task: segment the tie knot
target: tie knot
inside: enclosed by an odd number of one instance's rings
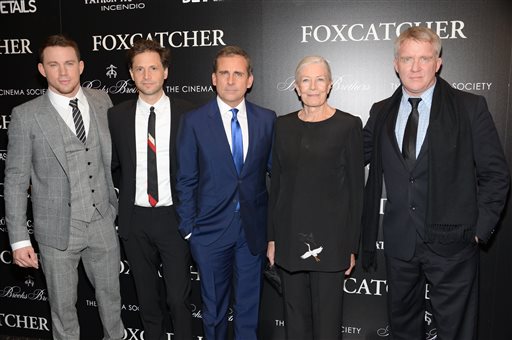
[[[154,106],[151,106],[150,109],[150,113],[155,113],[155,111]]]
[[[412,106],[412,110],[417,109],[419,104],[422,99],[420,98],[412,98],[412,97],[408,99],[409,102]]]
[[[237,120],[237,114],[239,110],[236,108],[234,108],[230,110],[232,113],[232,118],[233,120]]]
[[[75,108],[79,107],[77,105],[78,99],[76,98],[71,100],[70,99],[69,105],[73,108]]]

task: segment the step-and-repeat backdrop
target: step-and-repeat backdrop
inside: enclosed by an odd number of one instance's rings
[[[319,54],[330,60],[335,84],[329,99],[332,105],[359,116],[365,123],[372,103],[390,96],[400,83],[393,69],[393,41],[401,31],[412,25],[429,26],[443,39],[443,64],[441,74],[453,87],[486,96],[509,160],[512,155],[512,146],[507,128],[512,113],[510,102],[512,10],[507,0],[429,1],[372,0],[368,1],[273,1],[269,0],[233,1],[209,0],[0,0],[0,284],[0,334],[51,338],[51,323],[44,277],[40,270],[25,270],[13,265],[4,216],[3,189],[3,174],[10,114],[13,107],[46,92],[46,83],[36,70],[39,44],[46,35],[64,32],[79,42],[85,66],[81,86],[105,90],[116,104],[137,95],[127,70],[125,54],[133,41],[141,37],[154,39],[172,50],[172,61],[164,92],[199,105],[216,96],[211,84],[211,64],[216,51],[225,45],[238,45],[247,50],[253,58],[255,81],[248,100],[273,109],[280,115],[299,109],[300,103],[293,89],[293,77],[296,64],[304,55]],[[345,291],[344,321],[339,328],[345,339],[384,339],[389,337],[385,304],[387,287],[382,251],[386,245],[378,240],[378,271],[366,274],[359,266],[341,288]],[[511,231],[503,226],[490,246],[482,251],[480,334],[482,340],[505,340],[507,317],[510,313],[510,293],[512,270]],[[138,306],[128,261],[124,256],[119,267],[123,301],[122,314],[126,329],[124,339],[143,340],[144,336],[138,316]],[[261,339],[284,339],[284,323],[280,296],[265,282],[263,293],[261,315]],[[102,333],[93,292],[82,271],[78,304],[83,339],[100,339]],[[196,338],[202,339],[199,287],[200,278],[195,267],[191,266],[193,286],[192,310]],[[426,339],[436,339],[435,321],[427,308],[425,312]],[[501,226],[510,225],[508,209]],[[32,229],[31,211],[29,206],[27,228]],[[171,331],[166,339],[174,339]]]

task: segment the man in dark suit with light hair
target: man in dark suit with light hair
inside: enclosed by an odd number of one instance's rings
[[[365,205],[363,219],[363,266],[369,268],[374,264],[382,186],[385,181],[387,199],[384,211],[383,227],[388,287],[388,313],[392,339],[415,340],[424,339],[425,285],[430,283],[429,295],[439,339],[462,340],[476,339],[478,289],[479,243],[487,243],[494,232],[506,200],[510,180],[508,169],[499,138],[484,98],[454,89],[437,74],[441,66],[441,41],[435,33],[424,27],[410,27],[396,39],[394,65],[402,84],[391,97],[373,105],[364,132],[365,160],[370,162],[370,171],[365,190]]]
[[[177,196],[175,191],[176,171],[176,136],[181,115],[185,111],[191,109],[188,104],[165,95],[163,85],[168,76],[169,51],[152,40],[141,39],[135,42],[128,52],[129,72],[139,92],[138,99],[128,100],[111,108],[108,115],[113,147],[112,168],[115,179],[119,174],[119,232],[133,275],[140,307],[140,314],[146,339],[167,339],[165,326],[168,314],[161,302],[166,301],[170,312],[174,334],[173,339],[188,340],[192,338],[192,318],[189,299],[191,289],[190,266],[190,254],[187,242],[180,236],[175,210]],[[158,274],[160,269],[165,285],[165,294],[160,294],[161,279]]]
[[[79,326],[76,308],[78,276],[78,262],[82,260],[86,274],[94,287],[99,314],[103,325],[104,339],[122,339],[124,330],[121,320],[121,303],[119,281],[120,258],[117,235],[114,224],[117,207],[117,200],[110,171],[111,155],[111,143],[107,119],[107,109],[113,105],[107,93],[80,87],[80,76],[84,67],[76,42],[61,35],[54,35],[47,38],[40,50],[39,72],[48,80],[48,91],[43,95],[13,109],[8,134],[9,139],[5,172],[4,190],[7,226],[13,253],[13,262],[22,267],[38,267],[38,259],[31,244],[26,226],[27,192],[30,188],[34,223],[34,234],[39,246],[42,267],[46,280],[51,311],[53,338],[59,340],[79,340]]]
[[[212,82],[217,91],[217,97],[201,107],[184,115],[178,135],[178,168],[177,189],[179,200],[177,209],[180,216],[180,231],[190,242],[192,256],[197,263],[201,279],[201,292],[203,303],[203,323],[206,340],[225,339],[227,332],[227,312],[232,290],[234,294],[234,335],[236,339],[250,340],[257,339],[258,317],[260,297],[262,265],[266,248],[267,191],[266,186],[267,173],[270,169],[271,151],[275,113],[246,101],[245,94],[253,82],[252,68],[249,55],[237,46],[226,46],[217,53],[213,65]]]

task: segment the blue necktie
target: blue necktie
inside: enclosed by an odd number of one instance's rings
[[[243,143],[241,127],[237,119],[238,109],[234,108],[230,110],[233,114],[231,122],[232,147],[232,155],[234,162],[238,175],[240,175],[242,170],[243,164]],[[235,210],[237,213],[240,209],[240,203],[241,202],[237,201]]]
[[[238,109],[234,108],[230,110],[233,114],[231,122],[232,149],[232,155],[234,162],[238,175],[240,175],[242,170],[243,164],[243,143],[241,127],[237,119]]]

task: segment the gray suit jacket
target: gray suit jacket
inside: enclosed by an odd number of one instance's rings
[[[11,244],[29,239],[26,221],[26,215],[28,198],[27,191],[30,186],[30,191],[34,221],[33,225],[35,237],[38,242],[48,246],[63,250],[68,247],[71,209],[71,193],[68,168],[63,139],[58,122],[58,114],[50,101],[47,93],[13,109],[8,134],[9,138],[5,171],[4,193],[7,225]],[[111,141],[107,118],[107,110],[113,105],[106,92],[82,88],[90,107],[91,124],[97,122],[103,164],[107,178],[109,199],[113,207],[117,210],[117,200],[112,181],[110,168],[111,162]]]

